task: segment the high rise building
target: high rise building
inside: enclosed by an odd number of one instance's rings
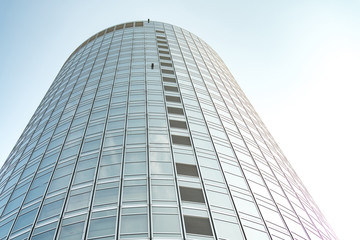
[[[2,168],[0,174],[0,239],[203,239],[265,240],[270,239],[303,239],[328,240],[336,237],[313,200],[221,59],[206,43],[190,32],[172,25],[158,22],[141,21],[122,24],[109,28],[94,35],[77,48],[66,61]]]

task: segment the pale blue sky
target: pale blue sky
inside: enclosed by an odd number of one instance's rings
[[[359,169],[360,101],[359,93],[360,67],[360,1],[338,0],[291,1],[287,0],[264,1],[187,1],[69,1],[25,1],[2,1],[0,7],[0,166],[4,162],[65,60],[81,43],[94,34],[110,26],[129,21],[150,19],[174,24],[193,32],[215,49],[225,62],[284,152],[327,218],[340,239],[354,239],[357,235],[358,219],[354,217],[360,215]]]

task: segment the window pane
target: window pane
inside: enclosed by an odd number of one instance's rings
[[[152,162],[151,165],[151,173],[154,174],[167,174],[172,175],[173,171],[172,165],[171,163],[161,162]]]
[[[180,187],[180,191],[181,199],[185,201],[190,201],[194,202],[205,203],[204,197],[202,191],[202,189],[193,188],[185,187]]]
[[[209,220],[208,218],[199,217],[191,216],[184,216],[186,231],[188,233],[192,233],[197,234],[213,236],[212,231]]]
[[[81,239],[83,233],[84,223],[85,222],[81,222],[79,223],[75,223],[70,225],[64,226],[61,229],[61,231],[59,239],[70,240],[76,240]]]
[[[89,233],[88,237],[98,237],[100,236],[114,234],[115,232],[116,221],[116,217],[114,216],[112,217],[103,218],[99,219],[91,220],[89,229]]]
[[[86,208],[89,202],[90,192],[86,192],[84,193],[73,196],[70,197],[67,209],[69,211],[81,208]]]
[[[117,163],[121,162],[122,155],[120,154],[114,154],[112,155],[103,155],[101,161],[102,164],[108,164]]]
[[[120,176],[120,164],[116,164],[112,165],[106,166],[101,166],[99,172],[99,178],[107,178]]]
[[[137,201],[146,200],[147,194],[147,190],[146,186],[133,186],[127,187],[125,186],[123,190],[123,201]]]
[[[179,219],[177,215],[153,215],[153,224],[154,232],[180,232],[180,228]]]
[[[123,234],[136,233],[147,232],[148,227],[147,220],[147,215],[140,214],[138,215],[132,215],[122,216],[121,219],[121,233]]]
[[[103,204],[116,203],[118,199],[118,188],[111,188],[109,189],[97,190],[95,195],[95,199],[94,204],[97,205]]]
[[[146,172],[146,166],[145,162],[142,162],[138,163],[126,163],[125,166],[125,173],[126,175],[135,174],[145,174]]]
[[[175,200],[175,191],[174,186],[153,186],[151,187],[152,191],[152,196],[154,200]]]

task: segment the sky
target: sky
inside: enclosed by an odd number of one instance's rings
[[[340,0],[309,0],[299,1],[277,0],[273,1],[263,0],[246,1],[240,0],[204,1],[176,0],[118,1],[105,0],[71,1],[32,1],[19,0],[0,2],[0,167],[6,159],[41,100],[69,55],[83,42],[94,34],[110,26],[130,21],[151,19],[176,25],[188,30],[206,41],[222,58],[270,131],[329,222],[339,239],[354,239],[357,233],[360,212],[360,153],[360,125],[360,93],[360,1]]]

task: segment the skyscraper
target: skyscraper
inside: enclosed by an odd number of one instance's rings
[[[0,174],[0,239],[205,239],[323,239],[336,239],[335,235],[298,177],[221,59],[206,43],[190,32],[175,26],[158,22],[140,21],[121,24],[101,31],[80,45],[66,61],[2,168]]]

